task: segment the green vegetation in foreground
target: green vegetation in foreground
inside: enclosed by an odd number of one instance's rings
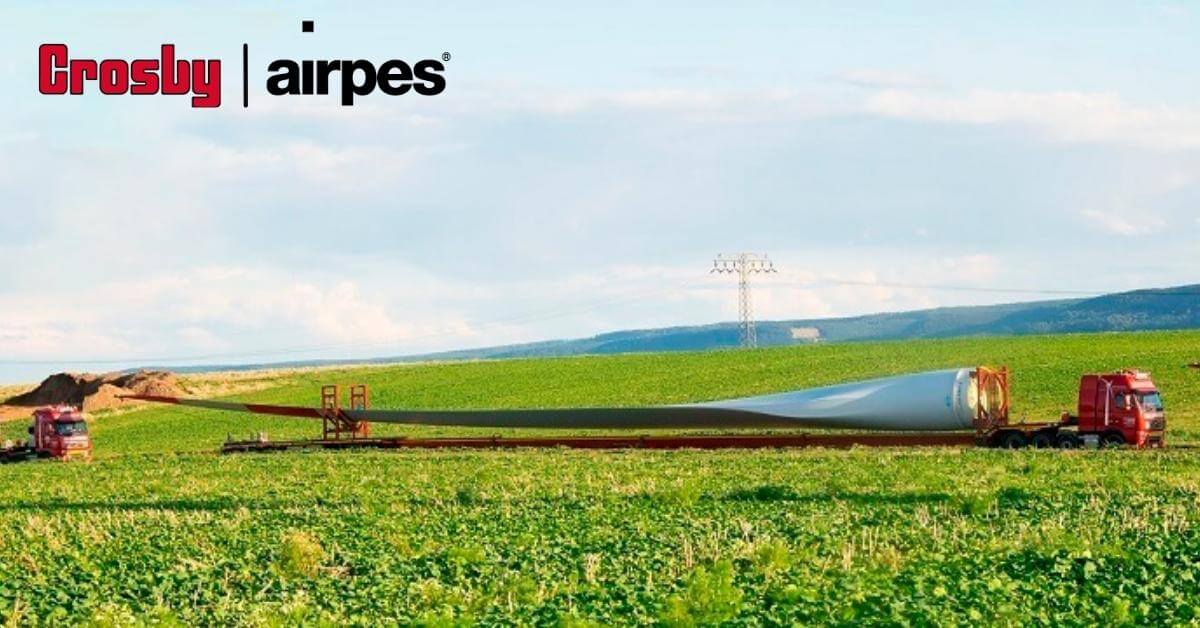
[[[750,623],[1160,623],[1194,621],[1200,604],[1200,457],[1193,449],[1156,452],[952,451],[589,452],[549,451],[319,453],[224,457],[204,455],[129,457],[86,465],[33,464],[4,467],[0,475],[0,615],[54,625],[88,619],[174,618],[189,624],[294,624],[321,620],[362,625],[397,622],[557,623],[564,622],[705,624],[733,619]]]
[[[165,407],[99,418],[93,428],[98,459],[91,464],[38,463],[0,467],[0,618],[17,623],[180,621],[187,624],[406,623],[889,623],[1194,623],[1200,598],[1200,451],[1180,448],[1163,451],[815,450],[736,452],[445,451],[305,453],[221,457],[211,454],[227,434],[266,430],[275,438],[313,436],[313,423]],[[745,395],[939,367],[1007,363],[1015,369],[1017,413],[1046,419],[1072,406],[1079,373],[1130,366],[1152,370],[1168,402],[1170,441],[1193,440],[1200,423],[1200,375],[1182,368],[1200,352],[1200,332],[1178,332],[828,345],[741,352],[648,355],[416,366],[290,375],[279,387],[242,397],[259,401],[311,404],[322,381],[366,381],[378,407],[500,407],[646,404]],[[412,434],[452,433],[438,428],[391,429]]]

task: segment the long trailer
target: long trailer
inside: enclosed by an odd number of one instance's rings
[[[271,441],[264,438],[241,441],[227,441],[222,447],[222,453],[244,453],[280,451],[298,449],[325,449],[334,450],[360,448],[389,449],[430,449],[453,448],[476,449],[533,448],[561,448],[605,450],[624,449],[671,450],[680,449],[726,449],[825,448],[844,449],[858,446],[869,447],[971,446],[975,437],[967,432],[890,434],[879,433],[845,434],[782,433],[776,434],[718,434],[542,436],[528,437],[494,436],[472,437],[371,437],[352,439],[309,439],[282,441]]]
[[[631,408],[584,408],[505,410],[369,410],[367,388],[363,384],[349,387],[349,404],[344,406],[339,386],[323,386],[319,408],[137,395],[128,398],[187,406],[321,420],[322,438],[311,440],[271,441],[264,436],[250,440],[226,442],[221,451],[231,453],[307,448],[341,449],[557,447],[597,449],[635,448],[656,449],[722,449],[726,448],[976,446],[1005,448],[1107,446],[1163,447],[1165,423],[1161,399],[1148,374],[1131,371],[1081,377],[1076,415],[1064,413],[1057,422],[1010,422],[1009,370],[982,367],[884,379],[825,388],[701,404]],[[495,436],[427,438],[369,436],[371,422],[504,428],[643,430],[656,428],[722,430],[753,428],[774,430],[770,433],[746,433]],[[879,431],[920,425],[917,432],[862,431],[837,433],[796,432],[797,423],[821,427],[874,426]],[[954,386],[944,397],[944,409],[930,402],[947,381]],[[968,428],[957,431],[936,428],[956,424]]]

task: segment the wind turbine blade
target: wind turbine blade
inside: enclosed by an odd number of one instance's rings
[[[972,429],[978,412],[1007,414],[1007,387],[994,391],[980,389],[980,373],[986,369],[959,368],[883,378],[825,387],[693,404],[622,408],[561,408],[451,410],[431,409],[341,409],[341,415],[355,421],[402,424],[503,428],[602,429],[757,428],[825,428],[893,431],[944,431]],[[304,418],[323,418],[321,409],[127,394],[126,398],[205,408]]]
[[[138,400],[218,410],[243,412],[300,418],[322,418],[322,414],[318,409],[304,407],[246,403],[148,395],[119,395],[118,398]]]
[[[795,426],[795,421],[766,414],[732,409],[685,406],[668,407],[478,410],[346,410],[345,414],[352,419],[367,422],[473,427],[516,428],[598,429],[738,428],[782,428]]]

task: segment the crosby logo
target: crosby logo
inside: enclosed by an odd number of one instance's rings
[[[131,62],[117,59],[106,59],[99,62],[93,59],[69,59],[67,44],[43,44],[39,49],[39,91],[46,95],[83,94],[85,81],[97,81],[101,94],[118,95],[129,93],[136,95],[182,95],[193,93],[192,107],[218,107],[221,102],[221,62],[217,60],[175,61],[175,47],[170,44],[162,44],[160,59],[138,59]]]
[[[222,62],[218,59],[177,59],[175,44],[163,44],[157,59],[107,59],[71,58],[67,44],[42,44],[39,48],[39,91],[46,95],[81,95],[87,91],[89,81],[103,95],[192,95],[191,104],[193,108],[212,108],[221,106]],[[425,59],[412,64],[400,59],[390,59],[378,65],[368,60],[304,60],[276,59],[269,64],[265,91],[274,96],[329,94],[331,83],[336,82],[342,106],[354,106],[356,97],[368,96],[377,90],[392,97],[412,93],[427,96],[439,95],[446,89],[445,64],[450,58],[450,53],[442,53],[441,60]],[[249,107],[249,45],[243,44],[242,75],[243,107]],[[310,33],[315,29],[312,21],[304,20],[301,32]]]

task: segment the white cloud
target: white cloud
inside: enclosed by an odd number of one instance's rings
[[[312,336],[337,342],[398,342],[415,335],[420,331],[418,327],[397,321],[383,304],[366,299],[355,282],[342,280],[327,289],[304,283],[294,283],[286,294],[276,295],[271,304],[288,312],[287,317],[296,321]],[[277,300],[280,295],[284,298],[282,302]]]
[[[828,76],[830,80],[868,89],[924,89],[938,86],[938,82],[926,75],[906,71],[864,68],[845,70]]]
[[[38,134],[32,131],[27,130],[25,131],[0,131],[0,145],[7,144],[32,143],[38,139]]]
[[[1162,106],[1138,106],[1127,103],[1115,94],[1075,92],[1033,92],[974,90],[960,95],[929,94],[906,90],[886,90],[869,96],[864,109],[870,113],[895,118],[973,124],[1024,124],[1037,128],[1055,140],[1071,142],[1098,142],[1130,144],[1154,148],[1175,149],[1200,147],[1200,109]]]
[[[74,357],[109,356],[129,355],[136,348],[121,338],[90,327],[81,327],[54,321],[23,321],[5,320],[0,326],[0,344],[3,348],[5,359],[70,359]]]
[[[614,90],[539,89],[527,86],[517,89],[500,86],[490,86],[480,89],[464,89],[441,105],[441,111],[458,115],[494,115],[498,113],[519,112],[543,115],[563,116],[605,112],[679,115],[690,121],[709,121],[713,120],[746,121],[758,120],[764,117],[786,119],[817,116],[844,111],[844,106],[814,92],[802,91],[789,86],[755,89],[653,88]]]
[[[234,345],[212,330],[198,326],[186,326],[178,329],[176,335],[180,345],[190,347],[208,352],[228,352],[235,349]]]
[[[342,343],[398,343],[436,329],[438,322],[454,322],[455,316],[447,315],[443,321],[401,322],[385,298],[365,295],[355,282],[342,280],[327,286],[317,277],[298,277],[286,272],[235,267],[207,267],[185,272],[153,274],[140,278],[103,282],[76,292],[62,300],[30,297],[7,299],[0,306],[0,333],[6,358],[37,357],[49,359],[150,358],[163,356],[204,354],[213,350],[252,352],[272,347]]]
[[[1193,17],[1189,7],[1179,4],[1162,4],[1157,7],[1158,12],[1166,19],[1173,20],[1187,19]]]
[[[441,124],[445,121],[439,113],[444,109],[437,103],[408,102],[407,107],[401,108],[386,100],[369,100],[355,103],[353,107],[339,106],[335,99],[307,98],[265,98],[255,101],[251,107],[239,110],[237,115],[252,118],[252,124],[259,125],[283,119],[308,123],[322,122],[355,127],[373,127],[385,121],[391,127],[423,128]]]
[[[1166,224],[1161,218],[1141,212],[1106,212],[1089,209],[1079,212],[1082,216],[1088,219],[1089,223],[1096,226],[1105,231],[1116,235],[1127,236],[1136,236],[1152,234],[1165,228]],[[1134,216],[1136,220],[1125,217]]]
[[[204,181],[242,179],[260,180],[273,177],[296,177],[328,187],[355,189],[361,186],[386,184],[399,174],[405,172],[421,155],[429,153],[430,149],[413,147],[397,148],[369,145],[338,146],[308,141],[286,141],[255,148],[244,148],[205,142],[192,142],[186,150],[176,152],[173,160],[164,166],[181,178],[184,174]]]

